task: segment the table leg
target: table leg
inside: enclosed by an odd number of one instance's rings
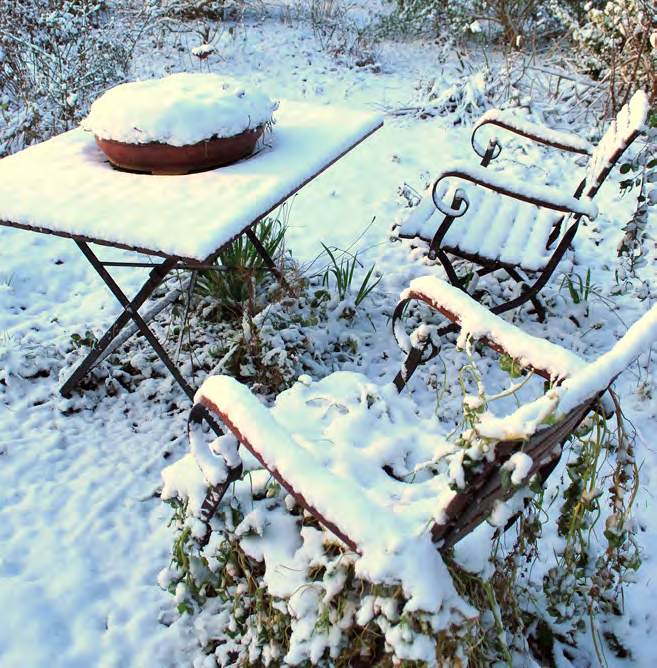
[[[130,320],[132,320],[189,398],[193,401],[194,391],[171,360],[159,341],[138,313],[139,308],[162,282],[171,269],[177,262],[177,258],[169,258],[153,268],[148,279],[132,301],[128,299],[103,265],[86,243],[76,240],[77,245],[124,308],[122,312],[114,323],[98,342],[94,348],[80,364],[59,390],[64,397],[70,396],[73,389],[79,382],[92,368],[104,351]]]
[[[276,276],[282,288],[289,291],[289,286],[282,273],[276,265],[264,246],[255,233],[252,228],[248,228],[245,233],[264,261],[270,269]]]

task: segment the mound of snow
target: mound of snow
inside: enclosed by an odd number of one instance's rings
[[[272,114],[279,106],[262,91],[246,87],[234,80],[214,74],[180,73],[159,79],[127,83],[112,88],[93,103],[89,114],[82,124],[85,129],[91,131],[99,138],[137,144],[157,142],[178,146],[194,144],[206,139],[231,137],[272,121]]]

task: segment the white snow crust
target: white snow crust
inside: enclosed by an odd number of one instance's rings
[[[272,102],[264,92],[232,79],[209,73],[178,73],[159,79],[125,83],[112,88],[93,103],[89,114],[81,126],[100,138],[135,144],[142,144],[156,142],[176,146],[191,145],[207,139],[231,137],[271,122],[278,103]]]
[[[275,470],[315,508],[357,544],[362,557],[357,563],[357,573],[374,582],[401,582],[408,599],[408,609],[435,612],[455,608],[468,609],[458,596],[426,529],[435,520],[441,521],[441,512],[455,494],[449,487],[450,475],[426,476],[412,485],[398,482],[383,471],[383,464],[403,465],[411,472],[414,465],[435,457],[438,452],[445,456],[454,451],[456,447],[442,438],[437,420],[421,420],[415,414],[413,402],[399,398],[393,387],[378,388],[363,374],[337,372],[316,383],[299,383],[278,397],[272,411],[262,405],[245,386],[227,376],[209,377],[195,396],[197,401],[209,400],[226,416],[271,470]]]

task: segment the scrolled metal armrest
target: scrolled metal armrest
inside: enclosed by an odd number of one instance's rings
[[[503,146],[501,142],[496,136],[489,138],[488,147],[485,149],[477,142],[475,136],[478,129],[482,126],[476,126],[471,136],[471,146],[475,153],[486,163],[482,164],[488,165],[493,160],[500,156]]]
[[[551,129],[545,126],[520,118],[513,114],[499,110],[490,110],[480,117],[473,130],[471,137],[471,144],[473,149],[478,156],[484,159],[487,153],[476,139],[478,131],[485,125],[493,125],[514,134],[536,142],[562,150],[583,155],[591,155],[594,147],[588,141],[569,133]],[[492,144],[499,146],[499,150],[493,152],[485,164],[498,157],[503,146],[497,137],[493,137],[489,143],[489,149]]]
[[[453,218],[457,218],[462,216],[467,212],[470,203],[469,198],[466,192],[463,188],[456,188],[454,194],[451,207],[444,203],[443,197],[449,192],[449,188],[444,187],[442,193],[438,192],[442,179],[437,179],[434,183],[432,189],[432,199],[437,209],[446,216]]]
[[[589,198],[585,197],[578,199],[552,187],[533,184],[524,184],[520,187],[503,174],[478,165],[473,165],[465,161],[456,161],[445,168],[438,174],[433,186],[434,190],[438,189],[438,185],[443,179],[452,178],[460,179],[488,189],[503,195],[538,206],[566,213],[572,213],[585,216],[592,220],[596,218],[598,213],[597,207]],[[451,210],[447,215],[454,216],[455,211],[459,216],[466,212],[459,209]],[[443,213],[446,208],[443,203],[443,208],[438,207]],[[438,205],[434,197],[434,204]]]

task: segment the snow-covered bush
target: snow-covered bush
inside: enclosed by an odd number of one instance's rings
[[[516,48],[523,46],[531,36],[543,34],[562,24],[561,13],[565,10],[564,3],[557,3],[553,0],[459,0],[455,2],[447,2],[443,0],[397,0],[396,15],[401,25],[406,24],[421,32],[429,32],[437,36],[446,31],[450,31],[452,38],[486,31],[491,37],[500,38],[506,43]],[[578,3],[566,3],[565,7],[571,4],[577,7]]]
[[[134,8],[120,1],[92,0],[0,0],[0,113],[0,156],[14,152],[30,144],[74,127],[85,116],[92,101],[103,91],[125,77],[129,67],[133,49],[152,12],[149,2]]]
[[[247,0],[160,0],[163,12],[168,16],[183,20],[194,20],[199,19],[217,21],[221,21],[241,15],[245,8],[249,4]]]
[[[578,53],[578,59],[582,68],[595,78],[605,82],[610,92],[610,114],[620,109],[637,89],[644,89],[653,105],[657,97],[657,8],[654,3],[643,0],[611,0],[598,9],[589,2],[586,19],[579,25],[572,24],[573,37],[581,47]]]
[[[309,24],[317,41],[321,48],[334,56],[339,63],[352,67],[366,67],[378,72],[379,66],[376,45],[378,38],[374,31],[369,17],[357,5],[341,0],[305,0],[296,4],[295,10],[299,18]]]
[[[649,227],[649,214],[654,211],[657,201],[657,111],[653,110],[648,115],[647,129],[639,142],[641,147],[634,158],[623,163],[620,170],[625,177],[621,182],[620,187],[624,194],[631,194],[636,197],[636,207],[631,218],[623,228],[624,234],[618,248],[618,254],[621,260],[621,264],[616,273],[618,285],[625,289],[631,288],[638,278],[641,284],[636,293],[642,299],[654,295],[655,286],[651,286],[644,280],[639,278],[640,270],[646,266],[648,255],[654,247],[653,236]]]
[[[174,595],[180,612],[195,613],[194,626],[207,652],[213,655],[219,666],[293,665],[350,666],[376,665],[381,667],[439,665],[431,662],[432,655],[448,661],[466,658],[462,647],[474,644],[476,621],[456,611],[434,614],[405,610],[406,601],[399,585],[373,584],[356,576],[357,557],[294,502],[266,471],[256,469],[235,484],[230,500],[223,501],[213,521],[213,532],[207,546],[201,550],[194,535],[195,520],[188,505],[174,498],[176,542],[171,566],[160,573],[159,584]],[[195,462],[182,459],[170,480],[187,478]]]
[[[407,104],[391,111],[397,115],[409,114],[422,119],[436,116],[443,117],[449,116],[453,125],[471,124],[487,110],[493,106],[493,99],[500,82],[489,68],[484,67],[471,72],[459,72],[456,76],[451,73],[421,81],[416,85],[414,98]]]

